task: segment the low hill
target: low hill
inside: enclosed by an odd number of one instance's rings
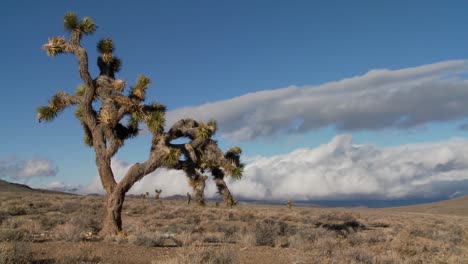
[[[26,185],[21,184],[13,183],[3,180],[0,179],[0,192],[30,192],[35,191],[35,190]]]
[[[36,192],[53,194],[57,194],[74,195],[74,194],[56,191],[40,189],[34,189],[24,184],[22,184],[14,183],[3,180],[0,179],[0,192],[17,192],[15,193],[22,192]]]
[[[390,208],[386,209],[389,210],[403,212],[410,212],[421,213],[434,214],[453,215],[464,216],[468,217],[468,196],[461,197],[443,201],[409,206]]]

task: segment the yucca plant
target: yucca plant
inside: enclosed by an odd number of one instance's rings
[[[150,79],[143,75],[138,76],[136,83],[125,93],[126,82],[115,77],[121,68],[122,62],[115,54],[115,45],[111,39],[102,39],[96,46],[100,55],[97,60],[100,74],[93,78],[89,72],[87,52],[81,44],[82,37],[94,33],[97,27],[91,18],[87,17],[80,19],[74,12],[67,12],[64,17],[64,27],[71,37],[51,37],[43,47],[50,57],[65,53],[75,55],[78,60],[78,70],[83,82],[73,93],[59,92],[49,100],[48,105],[37,108],[37,117],[39,121],[52,121],[66,108],[76,106],[75,116],[80,122],[83,129],[83,140],[86,145],[93,148],[96,156],[96,163],[103,187],[106,192],[106,212],[101,233],[105,237],[115,235],[122,231],[121,212],[126,192],[138,181],[160,167],[183,170],[192,183],[197,203],[204,203],[204,190],[207,177],[203,173],[210,172],[224,198],[229,197],[231,206],[235,202],[224,180],[225,174],[235,178],[240,178],[243,166],[238,162],[240,151],[231,151],[234,158],[222,152],[212,138],[217,129],[216,121],[209,121],[205,124],[191,119],[182,119],[177,122],[165,133],[165,106],[156,102],[145,104],[146,92],[151,83]],[[115,180],[111,165],[111,159],[124,144],[126,140],[137,136],[140,131],[140,124],[145,124],[152,137],[149,156],[147,160],[132,165],[119,183]],[[189,138],[190,142],[183,144],[171,143],[180,138]],[[100,106],[97,111],[94,106]]]

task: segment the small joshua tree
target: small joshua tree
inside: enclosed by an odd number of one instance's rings
[[[187,204],[189,205],[191,202],[192,198],[189,192],[187,192],[186,196],[187,194]]]
[[[292,200],[288,200],[287,205],[287,206],[290,210],[291,208],[292,210],[293,202]]]
[[[158,200],[160,199],[160,195],[162,192],[162,190],[161,189],[157,190],[159,189],[155,189],[155,199]]]
[[[64,26],[71,38],[51,37],[43,47],[50,57],[65,53],[75,55],[78,61],[78,68],[83,84],[78,87],[73,95],[59,90],[49,101],[49,105],[37,108],[37,117],[39,121],[51,121],[67,107],[76,106],[75,115],[82,125],[85,144],[94,149],[96,164],[102,185],[106,192],[106,212],[101,233],[104,237],[114,235],[122,231],[121,213],[126,194],[134,184],[150,173],[161,167],[183,170],[195,188],[195,192],[203,198],[205,176],[201,175],[208,170],[213,176],[219,191],[223,196],[226,203],[235,203],[224,181],[225,174],[237,178],[241,178],[243,166],[238,159],[240,149],[223,154],[212,137],[218,128],[215,121],[204,123],[189,119],[179,120],[165,133],[165,106],[157,102],[146,104],[146,92],[150,85],[150,79],[142,75],[138,77],[136,83],[125,93],[126,82],[115,77],[121,68],[121,60],[114,55],[115,48],[112,39],[104,39],[98,42],[97,49],[100,54],[97,61],[100,72],[96,78],[90,77],[87,52],[81,44],[81,37],[95,33],[96,26],[92,19],[86,17],[80,20],[75,13],[71,12],[64,15]],[[137,136],[142,122],[146,125],[152,137],[148,159],[130,167],[120,182],[116,181],[111,166],[111,159],[124,144],[126,140]],[[185,144],[171,143],[178,138],[190,138],[189,142]]]

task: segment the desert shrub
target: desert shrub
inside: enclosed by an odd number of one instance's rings
[[[9,215],[13,216],[26,215],[27,213],[26,208],[22,206],[18,205],[12,205],[8,207],[7,207],[6,211]]]
[[[60,225],[55,228],[56,234],[58,239],[68,241],[81,241],[86,239],[86,235],[92,234],[98,232],[101,228],[101,220],[99,214],[102,214],[91,208],[85,208],[81,207],[83,208],[78,209],[70,216],[70,220],[64,224]]]
[[[26,264],[33,263],[32,255],[27,245],[23,243],[13,242],[8,243],[0,243],[0,264]]]
[[[8,212],[0,211],[0,224],[1,226],[2,222],[10,217],[10,214],[6,213]]]
[[[259,246],[269,246],[273,247],[275,246],[275,242],[278,236],[279,232],[279,228],[275,220],[269,219],[265,219],[264,221],[258,222],[256,223],[254,233],[255,233],[255,237],[256,245]]]
[[[17,229],[21,227],[25,222],[25,219],[20,218],[16,217],[11,217],[2,222],[2,227],[8,229]]]
[[[41,226],[43,230],[47,231],[51,230],[59,225],[61,225],[65,224],[66,220],[66,219],[63,215],[49,214],[47,215],[40,215],[36,220]]]
[[[320,223],[326,223],[345,222],[349,222],[356,221],[356,219],[352,214],[345,212],[332,211],[332,212],[325,213],[320,215],[319,216],[317,220]]]
[[[211,234],[207,234],[204,236],[202,241],[208,243],[220,243],[224,242],[224,235],[221,233],[209,233]]]
[[[68,222],[63,225],[58,226],[55,228],[55,232],[57,239],[72,242],[76,242],[84,240],[85,236],[83,228],[81,226],[77,226],[72,224]]]
[[[140,246],[151,247],[155,247],[162,246],[164,242],[164,237],[157,235],[153,234],[149,235],[139,234],[137,235],[130,235],[128,238],[128,242],[134,245]]]
[[[304,229],[299,229],[295,235],[287,237],[289,238],[289,247],[295,248],[298,249],[303,249],[307,250],[313,247],[313,243],[314,243],[321,238],[326,237],[330,235],[326,230],[319,228],[321,229],[313,228],[302,228]]]
[[[185,217],[185,219],[184,223],[188,225],[199,225],[201,223],[201,219],[199,215],[189,215]]]
[[[161,211],[158,215],[157,213],[157,218],[162,219],[173,219],[177,218],[177,214],[173,213],[175,212],[169,211]]]
[[[101,222],[102,215],[102,211],[97,211],[92,208],[81,208],[75,212],[70,220],[70,223],[76,226],[84,231],[93,232],[97,232],[101,230],[102,226],[102,220]]]
[[[27,239],[26,231],[25,233],[23,230],[11,229],[3,229],[1,230],[0,231],[0,242],[5,241],[9,241],[7,242],[14,241],[23,241]]]
[[[249,212],[245,213],[239,215],[239,220],[243,222],[253,222],[251,221],[255,220],[255,215]]]
[[[67,201],[58,205],[57,211],[59,211],[65,214],[70,214],[78,210],[80,207],[81,206],[80,203],[76,202],[73,202]]]
[[[128,238],[128,242],[131,244],[139,246],[151,247],[174,246],[180,246],[182,243],[176,239],[173,235],[165,234],[154,233],[152,234],[144,234],[130,235]]]
[[[228,241],[232,240],[235,236],[235,235],[239,230],[240,229],[239,226],[231,225],[219,225],[217,229],[218,232],[222,232],[224,236],[224,240]]]
[[[188,225],[183,228],[183,231],[191,234],[200,233],[198,234],[203,234],[206,230],[203,226],[199,225]]]
[[[352,232],[354,232],[367,229],[366,226],[355,220],[351,220],[353,221],[348,221],[341,223],[326,223],[321,225],[321,227],[325,228],[325,229],[336,232],[336,233],[341,235],[346,236]]]
[[[192,246],[185,248],[180,252],[176,258],[170,259],[162,262],[158,261],[154,261],[151,263],[176,264],[231,264],[238,263],[238,255],[233,251],[225,247],[214,248],[203,246],[192,245]]]
[[[386,222],[378,221],[373,222],[369,223],[370,228],[371,227],[380,228],[386,228],[390,227],[390,224]]]
[[[353,247],[343,250],[339,250],[333,251],[332,255],[331,256],[331,262],[334,263],[354,263],[371,264],[376,263],[374,255],[371,250],[367,250],[360,248],[351,248]]]

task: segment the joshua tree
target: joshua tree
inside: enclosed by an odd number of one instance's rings
[[[216,131],[216,122],[212,121],[205,123],[189,119],[177,121],[166,133],[164,129],[165,123],[165,106],[157,102],[145,104],[146,92],[150,85],[150,79],[145,76],[139,76],[135,84],[125,93],[126,82],[115,77],[121,67],[121,60],[113,54],[115,48],[112,39],[104,39],[98,42],[97,49],[100,54],[97,61],[100,72],[96,78],[91,77],[88,67],[88,58],[86,50],[81,44],[82,37],[94,33],[96,29],[94,22],[87,16],[80,21],[75,13],[70,12],[64,15],[64,26],[70,35],[69,39],[62,37],[51,37],[43,47],[51,57],[64,53],[75,55],[78,61],[79,74],[83,82],[72,95],[60,90],[51,98],[48,105],[37,108],[37,117],[39,121],[51,121],[67,107],[76,106],[75,115],[82,125],[85,144],[94,149],[97,169],[103,186],[106,192],[106,212],[101,235],[106,236],[114,235],[122,231],[121,212],[126,193],[135,183],[150,173],[161,167],[183,170],[192,181],[201,182],[203,170],[211,170],[221,194],[234,201],[224,182],[224,174],[239,178],[242,174],[243,165],[223,154],[211,138]],[[126,173],[120,182],[116,182],[111,166],[111,159],[123,145],[125,141],[138,135],[140,123],[145,123],[152,137],[148,159],[140,163],[134,164]],[[175,144],[171,142],[179,138],[190,138],[187,144]]]
[[[155,199],[158,200],[160,199],[160,194],[162,193],[162,189],[155,189]]]
[[[187,194],[187,204],[189,205],[191,202],[192,198],[189,192],[187,192],[186,196]]]
[[[291,208],[292,210],[293,202],[292,200],[288,200],[287,205],[287,206],[290,210]]]

